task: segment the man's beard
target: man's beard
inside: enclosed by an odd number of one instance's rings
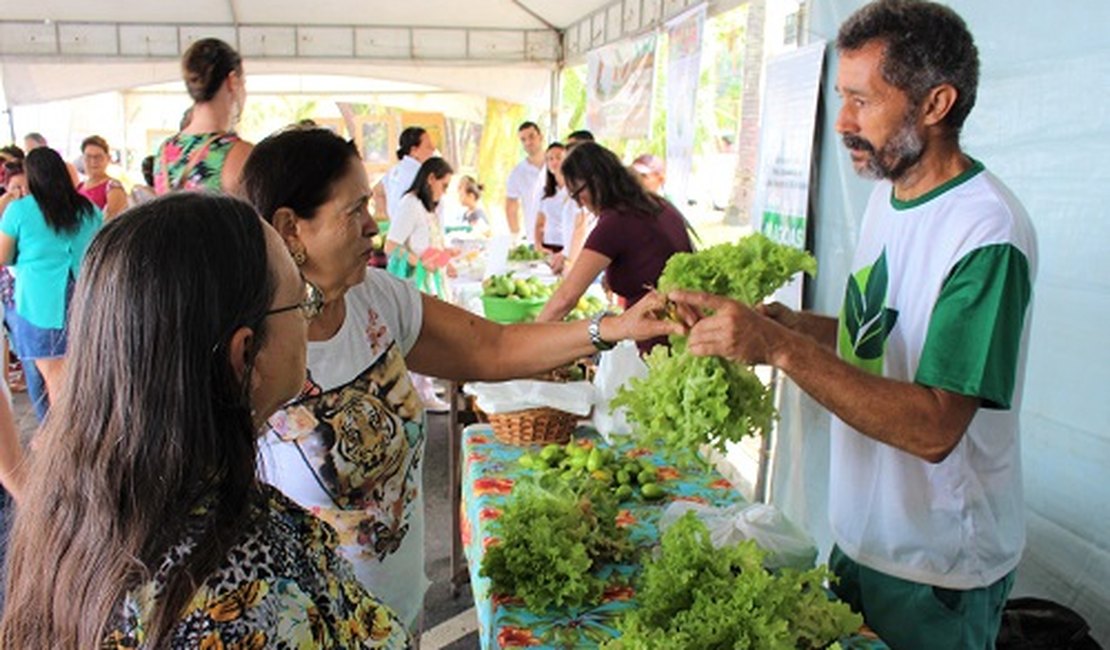
[[[899,131],[893,136],[877,151],[870,142],[859,136],[848,134],[843,136],[844,145],[851,150],[864,151],[870,154],[865,165],[859,172],[861,176],[877,180],[884,179],[895,181],[900,178],[921,159],[925,150],[925,143],[915,128],[910,114]]]

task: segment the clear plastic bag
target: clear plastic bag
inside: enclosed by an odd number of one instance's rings
[[[593,382],[596,389],[597,401],[593,416],[593,425],[608,444],[612,435],[627,435],[631,433],[631,426],[627,420],[624,409],[611,410],[609,405],[619,388],[633,378],[647,376],[647,366],[640,357],[636,344],[631,341],[621,341],[615,348],[601,355]]]
[[[662,532],[688,511],[693,510],[708,528],[713,545],[717,548],[736,544],[747,539],[753,539],[760,548],[767,552],[764,564],[769,570],[786,567],[802,570],[814,567],[817,556],[816,544],[811,536],[788,519],[774,506],[766,504],[739,504],[726,508],[717,508],[689,502],[675,502],[666,508],[660,519],[659,527]]]

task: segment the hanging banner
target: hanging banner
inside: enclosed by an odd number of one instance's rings
[[[706,8],[704,4],[668,22],[668,50],[667,67],[666,160],[667,170],[666,193],[676,206],[687,206],[689,180],[691,172],[696,120],[696,100],[700,71],[700,63]]]
[[[656,36],[651,34],[644,37],[610,46],[589,53],[587,57],[587,127],[599,137],[622,138],[646,138],[650,133],[655,58]]]
[[[766,66],[765,87],[760,122],[759,161],[753,208],[757,229],[772,240],[805,250],[808,215],[810,176],[814,146],[817,107],[826,42],[822,41],[771,59]],[[801,307],[802,290],[800,276],[776,293],[775,299],[795,308]]]

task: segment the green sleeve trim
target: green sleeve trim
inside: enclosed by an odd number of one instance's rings
[[[1024,321],[1032,290],[1028,261],[1025,255],[1011,243],[984,246],[970,252],[956,264],[944,283],[931,315],[925,342],[915,379],[915,383],[980,398],[987,408],[1010,409],[1016,377]]]
[[[919,197],[904,201],[897,199],[892,188],[890,198],[892,207],[896,210],[905,210],[920,206],[973,178],[985,169],[984,165],[979,161],[971,158],[971,166],[965,171]]]

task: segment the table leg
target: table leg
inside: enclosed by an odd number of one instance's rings
[[[459,416],[459,404],[462,397],[460,382],[452,381],[448,393],[449,409],[448,414],[449,480],[451,520],[451,547],[450,560],[452,595],[458,596],[462,586],[468,583],[469,578],[461,535],[461,475],[462,471],[461,454],[461,443],[462,427]]]

